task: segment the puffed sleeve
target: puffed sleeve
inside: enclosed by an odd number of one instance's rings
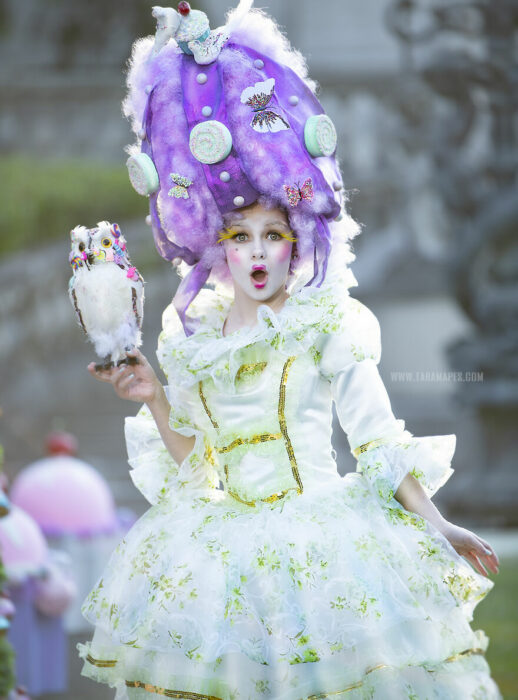
[[[187,437],[196,437],[193,448],[180,464],[175,461],[164,444],[155,422],[147,406],[143,405],[136,416],[125,418],[125,435],[131,479],[135,485],[152,505],[178,498],[213,498],[219,482],[213,463],[213,451],[204,433],[190,420],[179,396],[179,391],[166,386],[165,390],[171,405],[169,425],[173,430]]]
[[[195,442],[193,448],[180,464],[174,460],[164,443],[151,413],[145,404],[141,407],[136,416],[125,418],[125,437],[129,464],[131,468],[130,477],[135,485],[152,505],[176,500],[217,498],[219,481],[215,465],[214,451],[204,431],[200,429],[195,420],[193,387],[185,387],[172,385],[163,386],[170,405],[169,425],[172,430],[186,437],[195,437]],[[168,366],[165,360],[168,345],[179,331],[177,326],[168,325],[166,312],[164,315],[164,329],[158,338],[157,357],[164,374],[169,375]]]
[[[421,484],[428,495],[432,496],[447,480],[453,472],[450,465],[455,448],[455,435],[416,437],[406,430],[404,420],[394,418],[389,397],[378,370],[381,353],[380,327],[376,316],[364,305],[350,296],[341,306],[339,314],[340,320],[337,331],[324,335],[320,348],[320,372],[331,384],[332,393],[340,423],[347,436],[352,454],[357,458],[357,471],[362,472],[381,499],[387,502],[392,498],[405,475],[410,472]]]

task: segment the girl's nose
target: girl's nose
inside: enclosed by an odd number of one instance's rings
[[[253,259],[262,259],[265,257],[265,253],[264,246],[259,242],[257,242],[254,246],[252,254]]]

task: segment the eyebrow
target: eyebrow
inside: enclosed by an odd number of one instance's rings
[[[277,225],[284,226],[282,227],[289,228],[287,224],[284,222],[280,220],[273,220],[275,221],[270,221],[266,222],[266,226]],[[247,224],[241,220],[231,220],[229,226],[235,226],[248,228]]]

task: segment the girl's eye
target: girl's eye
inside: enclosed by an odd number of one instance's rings
[[[281,236],[278,232],[273,231],[270,231],[267,235],[269,236],[271,240],[278,240],[282,237]]]
[[[243,232],[240,232],[233,236],[233,240],[241,241],[245,241],[247,236],[247,234]]]
[[[104,238],[101,243],[104,248],[108,248],[112,246],[112,241],[108,238]]]
[[[78,248],[80,252],[83,252],[85,249],[85,244],[82,242],[80,242]]]

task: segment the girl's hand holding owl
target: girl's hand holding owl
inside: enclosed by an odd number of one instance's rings
[[[98,380],[112,384],[116,393],[120,398],[137,402],[150,404],[156,401],[163,388],[148,360],[137,348],[127,352],[127,356],[137,359],[137,364],[128,365],[123,364],[119,367],[114,367],[108,370],[96,370],[94,361],[90,363],[87,368],[90,374]]]

